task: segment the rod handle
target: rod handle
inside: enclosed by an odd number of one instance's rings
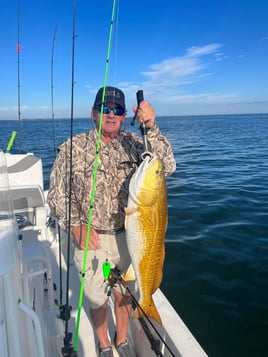
[[[140,102],[144,100],[144,97],[143,90],[138,90],[136,94],[137,101],[138,107],[140,104]]]
[[[135,125],[135,121],[136,119],[137,113],[140,103],[140,102],[144,100],[143,90],[139,90],[136,92],[137,104],[138,106],[134,116],[131,122],[131,126],[134,126]]]

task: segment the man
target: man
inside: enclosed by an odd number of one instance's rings
[[[113,267],[117,267],[123,275],[131,263],[127,248],[124,227],[125,214],[123,209],[127,206],[128,194],[128,188],[131,177],[140,163],[143,150],[142,137],[120,129],[126,120],[126,110],[124,93],[120,89],[106,86],[104,102],[102,108],[103,87],[97,92],[92,111],[92,115],[96,128],[88,132],[73,137],[72,144],[72,183],[71,214],[70,223],[75,245],[75,258],[81,270],[83,258],[83,250],[85,246],[90,202],[93,202],[91,221],[84,292],[89,301],[90,307],[90,312],[96,334],[99,340],[99,354],[106,357],[113,356],[110,340],[108,336],[108,306],[107,285],[104,281],[102,266],[104,262],[108,262]],[[70,160],[70,139],[59,147],[59,152],[52,170],[50,187],[47,200],[53,214],[58,217],[60,226],[65,230],[68,225],[68,221],[66,205],[68,201]],[[149,151],[156,152],[164,164],[164,170],[166,177],[175,171],[176,165],[170,144],[160,131],[156,123],[154,109],[147,101],[141,101],[139,108],[133,105],[133,110],[137,115],[137,119],[140,124],[146,123]],[[113,290],[115,301],[116,330],[115,345],[120,356],[136,356],[127,340],[127,330],[132,307],[131,298],[119,283]],[[92,200],[92,185],[98,133],[101,121],[101,141],[98,153],[98,162],[96,182]]]

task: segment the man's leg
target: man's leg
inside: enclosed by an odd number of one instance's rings
[[[127,333],[129,321],[132,309],[132,300],[131,296],[122,295],[120,292],[114,289],[113,291],[115,298],[115,303],[114,310],[115,308],[116,326],[116,343],[117,347],[120,344],[125,342],[126,340]]]
[[[94,309],[90,309],[90,312],[94,328],[100,344],[100,348],[104,348],[109,346],[112,344],[111,343],[108,337],[108,300],[107,300],[104,305],[103,304],[100,308]]]

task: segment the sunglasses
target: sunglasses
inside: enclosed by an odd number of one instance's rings
[[[125,110],[121,107],[116,107],[112,108],[108,106],[103,106],[103,108],[101,105],[97,106],[97,109],[99,113],[101,113],[101,109],[103,114],[109,114],[112,110],[114,114],[116,116],[122,116],[124,114]]]

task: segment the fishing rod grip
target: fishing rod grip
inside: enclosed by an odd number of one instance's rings
[[[138,110],[140,103],[140,102],[144,100],[143,90],[139,90],[136,92],[137,104],[138,106],[134,116],[131,122],[131,126],[134,126],[135,124],[135,122]]]
[[[138,90],[136,94],[137,102],[139,108],[140,102],[144,100],[144,97],[143,90]]]
[[[138,107],[139,108],[141,101],[145,100],[144,99],[144,97],[143,90],[138,90],[136,93],[136,95]],[[141,132],[143,136],[146,136],[147,134],[147,127],[146,129],[144,122],[140,127]]]

